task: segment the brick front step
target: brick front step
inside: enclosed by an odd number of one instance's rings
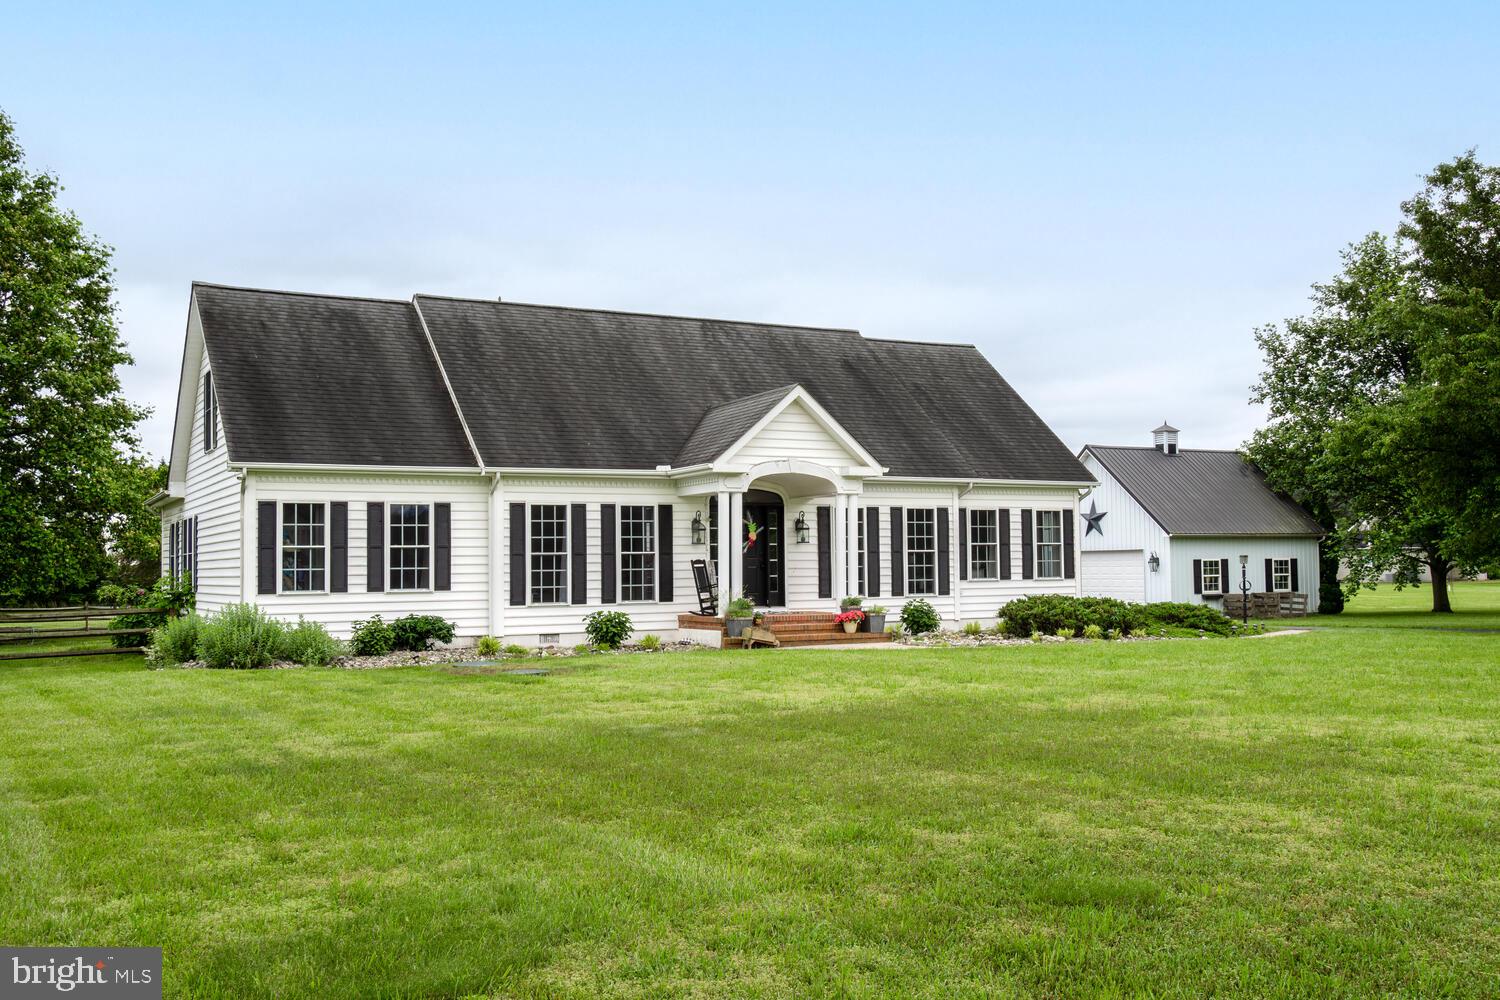
[[[890,643],[891,637],[884,633],[861,633],[845,634],[841,632],[836,636],[823,636],[815,638],[788,639],[777,633],[782,648],[812,647],[845,643]],[[723,642],[724,648],[738,648],[743,642],[738,638],[725,638]]]

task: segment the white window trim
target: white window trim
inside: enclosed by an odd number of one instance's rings
[[[383,581],[386,593],[418,594],[435,592],[435,521],[436,502],[429,499],[416,500],[385,501],[385,522],[383,526],[382,553],[382,565]],[[390,586],[391,560],[391,532],[392,524],[391,507],[396,506],[413,506],[428,506],[428,587],[399,588]]]
[[[200,391],[206,388],[207,399],[200,401],[200,413],[204,408],[202,404],[207,404],[207,411],[204,415],[203,453],[208,454],[216,450],[219,444],[217,390],[216,380],[210,369],[204,379],[200,379]]]
[[[1272,565],[1271,592],[1280,593],[1293,593],[1292,583],[1291,564],[1291,557],[1281,558],[1272,557]],[[1276,581],[1279,576],[1285,576],[1287,585],[1283,588],[1276,586]],[[1285,564],[1286,570],[1284,574],[1277,571],[1278,564]]]
[[[659,509],[662,504],[656,502],[646,503],[627,503],[621,502],[616,504],[616,598],[618,604],[637,604],[641,605],[659,603],[660,563],[660,526]],[[625,599],[624,560],[624,511],[625,507],[649,507],[651,511],[650,519],[652,526],[652,596],[648,598]]]
[[[277,547],[277,595],[323,595],[331,593],[331,522],[329,502],[303,499],[279,499],[274,501],[276,505]],[[324,544],[323,588],[310,590],[285,590],[282,564],[284,557],[284,508],[285,504],[304,504],[323,507]],[[312,548],[299,546],[293,548]]]
[[[970,508],[967,515],[968,525],[967,547],[969,564],[967,568],[969,581],[981,582],[998,582],[1001,578],[1001,533],[1002,526],[999,508]],[[977,526],[976,514],[986,514],[993,515],[995,528],[994,541],[990,543],[978,543],[975,538],[975,530]],[[982,576],[977,575],[978,560],[976,556],[981,544],[994,549],[994,575]]]
[[[1217,585],[1211,589],[1207,581],[1207,573],[1211,566],[1215,577],[1222,577],[1223,561],[1216,558],[1201,560],[1200,578],[1201,596],[1221,596],[1226,593],[1224,581],[1219,579]]]
[[[937,507],[908,507],[904,513],[904,553],[906,577],[905,582],[905,596],[926,597],[938,596],[940,588],[938,553],[939,545]],[[912,515],[918,512],[930,512],[932,516],[932,548],[914,549],[911,544],[912,532]],[[930,552],[932,556],[932,589],[919,592],[913,588],[913,555]]]
[[[525,505],[525,536],[524,564],[526,568],[526,594],[528,607],[562,607],[571,605],[571,586],[573,582],[571,570],[572,550],[572,504],[564,502],[558,503],[542,502],[534,504],[528,501]],[[542,602],[533,600],[533,584],[531,518],[533,506],[560,506],[564,509],[563,550],[563,600]]]
[[[1066,514],[1064,510],[1045,508],[1041,508],[1033,510],[1033,556],[1034,578],[1038,580],[1061,580],[1065,578],[1065,543],[1063,529],[1063,519]],[[1058,552],[1058,572],[1054,575],[1043,575],[1041,571],[1041,552],[1044,545],[1056,545]],[[1057,514],[1058,541],[1045,543],[1041,539],[1041,519],[1043,514]]]

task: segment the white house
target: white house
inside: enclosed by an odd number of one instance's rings
[[[1079,458],[1099,485],[1085,499],[1080,523],[1082,592],[1134,601],[1220,602],[1225,593],[1241,593],[1242,577],[1254,592],[1307,593],[1309,611],[1316,610],[1318,599],[1318,542],[1324,531],[1303,508],[1269,488],[1259,470],[1236,451],[1179,449],[1177,429],[1165,423],[1153,431],[1153,447],[1085,445]]]
[[[830,611],[849,593],[897,608],[908,595],[927,596],[948,622],[992,621],[1000,604],[1025,592],[1077,593],[1075,525],[1079,492],[1093,483],[1086,469],[972,346],[869,339],[856,332],[424,296],[384,301],[199,284],[192,289],[167,490],[156,501],[163,522],[164,573],[192,570],[200,611],[248,600],[280,616],[304,615],[343,635],[363,616],[434,612],[455,621],[459,636],[489,634],[528,644],[580,641],[584,614],[600,607],[625,609],[639,631],[675,635],[680,615],[700,608],[691,562],[707,559],[723,594],[744,592],[762,607]]]

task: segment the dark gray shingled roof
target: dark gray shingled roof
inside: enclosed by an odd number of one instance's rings
[[[1260,470],[1235,451],[1205,450],[1181,450],[1170,456],[1151,447],[1086,445],[1084,450],[1092,454],[1170,535],[1322,535],[1325,531],[1308,513],[1291,500],[1271,490]]]
[[[787,385],[725,403],[708,410],[672,463],[676,468],[709,462],[720,456],[796,387]]]
[[[478,466],[410,303],[242,289],[208,284],[193,285],[215,384],[231,462],[453,467]]]
[[[714,440],[751,425],[793,385],[800,384],[894,476],[1088,482],[1092,476],[973,346],[866,339],[854,330],[823,329],[424,296],[408,303],[195,285],[233,461],[387,465],[475,465],[421,328],[424,322],[477,448],[489,467],[643,469],[705,460]]]

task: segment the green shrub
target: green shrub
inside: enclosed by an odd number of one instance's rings
[[[1146,605],[1143,610],[1148,622],[1155,625],[1199,630],[1222,636],[1230,636],[1234,622],[1215,608],[1201,604],[1169,602],[1160,602]]]
[[[102,604],[154,609],[154,611],[116,616],[109,623],[110,629],[156,629],[165,623],[168,613],[179,615],[194,608],[195,600],[190,575],[184,574],[177,577],[161,577],[149,588],[108,584],[101,586],[98,591],[98,598]],[[133,648],[145,646],[154,639],[151,633],[138,633],[130,635],[115,635],[110,637],[112,645],[118,648]]]
[[[395,635],[391,627],[377,614],[368,619],[354,622],[350,644],[351,651],[358,656],[378,656],[390,653],[395,647]]]
[[[897,623],[891,623],[886,626],[885,633],[890,635],[893,641],[898,641],[904,637],[905,631],[901,624]]]
[[[659,636],[652,634],[648,634],[639,639],[639,646],[644,649],[650,651],[654,651],[659,649],[661,645],[661,640]]]
[[[1072,628],[1064,626],[1056,630],[1055,635],[1057,638],[1070,639],[1074,637],[1074,631]],[[1089,626],[1083,626],[1086,628]]]
[[[616,649],[628,638],[633,628],[629,615],[624,612],[598,610],[584,617],[585,631],[591,644],[610,649]]]
[[[509,644],[504,647],[504,653],[511,656],[529,657],[533,651],[524,646],[517,644]]]
[[[1105,598],[1051,594],[1029,596],[1010,601],[998,610],[997,617],[1003,620],[1006,634],[1020,638],[1029,637],[1034,631],[1057,635],[1060,629],[1067,629],[1070,635],[1079,635],[1087,624],[1098,624],[1103,630],[1122,631],[1141,627],[1146,621],[1143,606]]]
[[[1044,638],[1044,634],[1039,630],[1034,630],[1029,637],[1032,642],[1041,643]]]
[[[1083,638],[1091,640],[1099,640],[1105,637],[1105,631],[1098,623],[1090,623],[1085,625],[1082,631]]]
[[[963,632],[966,636],[977,637],[981,635],[983,631],[982,626],[977,622],[968,622],[963,627]]]
[[[576,644],[573,648],[575,655],[590,655],[599,651],[588,642]]]
[[[280,658],[311,667],[325,666],[344,653],[344,645],[332,636],[322,624],[299,617],[298,624],[284,632]]]
[[[751,618],[754,612],[754,605],[749,599],[741,595],[728,602],[725,612],[727,618]]]
[[[151,645],[155,660],[163,664],[178,664],[196,659],[201,620],[196,614],[190,613],[181,617],[170,619],[150,635]]]
[[[479,638],[476,644],[476,650],[479,656],[492,658],[500,654],[501,648],[499,640],[494,637],[486,635]]]
[[[285,628],[282,622],[270,617],[254,604],[228,604],[216,614],[205,618],[200,625],[197,645],[200,659],[209,667],[247,669],[264,667],[273,662],[281,649]]]
[[[455,625],[439,616],[410,614],[389,623],[393,637],[395,650],[427,651],[437,642],[449,643],[454,639]]]
[[[911,634],[918,635],[935,631],[941,626],[940,618],[931,604],[924,599],[916,598],[909,601],[903,606],[900,617],[904,629]]]

